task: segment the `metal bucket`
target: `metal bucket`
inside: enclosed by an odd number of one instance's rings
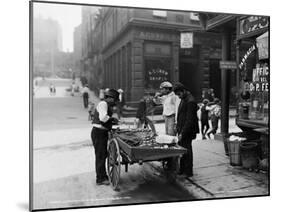
[[[241,142],[237,140],[231,141],[228,139],[227,141],[229,157],[230,161],[230,165],[234,166],[238,166],[241,165],[241,159],[240,150],[240,146]]]
[[[240,144],[241,157],[242,165],[245,168],[250,169],[255,168],[257,167],[259,162],[258,155],[258,149],[257,151],[258,144],[255,142],[245,142]]]

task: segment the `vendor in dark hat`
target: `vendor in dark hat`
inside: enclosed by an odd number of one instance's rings
[[[94,112],[92,124],[93,124],[92,132],[91,133],[91,137],[95,151],[95,158],[96,180],[96,185],[109,185],[108,177],[106,173],[105,165],[107,154],[107,150],[108,132],[112,127],[113,124],[117,124],[118,120],[112,117],[112,109],[113,107],[119,99],[119,92],[113,89],[109,89],[105,92],[105,96],[104,100],[100,101],[97,106]]]
[[[186,88],[183,84],[179,83],[175,83],[174,88],[175,93],[181,100],[178,110],[177,120],[177,124],[176,128],[179,139],[179,145],[180,145],[188,150],[183,156],[180,161],[180,169],[179,174],[185,174],[187,178],[193,176],[193,157],[192,144],[192,140],[196,138],[196,134],[199,133],[198,119],[197,114],[198,107],[192,95]]]

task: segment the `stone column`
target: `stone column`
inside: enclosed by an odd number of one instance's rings
[[[179,80],[179,47],[180,49],[179,44],[178,42],[173,42],[172,49],[172,56],[173,60],[171,72],[171,81],[174,82],[178,82]]]
[[[133,41],[132,46],[132,82],[131,97],[131,101],[134,102],[139,101],[140,98],[142,98],[144,90],[144,77],[143,68],[144,66],[143,61],[143,40],[141,40],[137,39]]]

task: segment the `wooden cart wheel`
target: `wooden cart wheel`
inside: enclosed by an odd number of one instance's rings
[[[114,139],[110,139],[108,145],[108,151],[107,166],[107,170],[109,178],[110,183],[114,190],[116,190],[118,186],[120,179],[121,166],[120,159],[121,158],[120,153],[119,146],[117,140],[113,138]]]

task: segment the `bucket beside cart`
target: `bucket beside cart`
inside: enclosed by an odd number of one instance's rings
[[[230,156],[230,149],[229,151],[230,145],[240,145],[241,142],[247,139],[246,138],[246,137],[244,132],[235,132],[233,133],[229,133],[225,135],[224,140],[224,146],[225,154],[228,156]],[[235,152],[236,153],[240,150],[236,150],[241,148],[239,148],[235,146],[235,147],[231,148],[233,149],[232,153],[234,154],[234,150]],[[236,141],[240,143],[238,144],[232,144],[228,145],[230,144],[228,143],[232,141]]]
[[[257,149],[258,145],[256,142],[243,142],[245,143],[241,143],[240,146],[241,157],[242,167],[249,169],[252,169],[257,168],[259,162],[258,153]]]
[[[235,166],[239,166],[241,165],[241,161],[240,148],[241,141],[237,140],[232,141],[228,139],[227,138],[228,152],[230,161],[230,165]]]

